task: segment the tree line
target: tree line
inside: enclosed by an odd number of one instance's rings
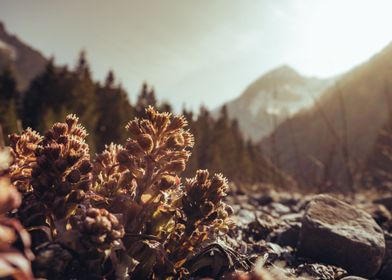
[[[84,52],[82,52],[74,69],[56,66],[53,59],[49,60],[44,71],[33,80],[27,90],[23,92],[18,91],[16,82],[11,67],[5,67],[0,76],[0,123],[4,136],[30,126],[41,133],[46,130],[55,122],[63,121],[66,115],[70,113],[76,114],[89,133],[88,140],[92,153],[101,152],[108,143],[124,143],[128,136],[124,128],[128,121],[136,117],[142,117],[147,106],[151,105],[161,111],[173,111],[169,103],[158,101],[153,89],[145,83],[141,88],[140,92],[135,102],[131,102],[127,93],[121,84],[117,82],[113,71],[109,71],[104,82],[98,82],[93,80],[90,68]],[[229,118],[227,108],[223,106],[218,116],[214,118],[207,108],[201,107],[198,113],[183,109],[183,114],[188,119],[191,132],[195,135],[195,144],[185,175],[193,174],[198,169],[208,169],[213,172],[222,172],[231,180],[243,183],[271,183],[282,186],[291,182],[282,172],[272,165],[264,155],[260,147],[245,139],[241,132],[237,121]]]

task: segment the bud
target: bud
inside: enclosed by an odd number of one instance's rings
[[[49,158],[53,159],[57,159],[59,156],[61,152],[61,147],[56,143],[52,143],[48,146],[44,147],[44,152],[48,157]]]
[[[44,136],[45,140],[51,140],[55,139],[55,136],[53,130],[48,130],[45,134]]]
[[[68,128],[66,124],[64,123],[57,123],[53,125],[53,130],[58,136],[63,135],[67,132],[67,128]]]
[[[154,143],[152,137],[148,134],[142,134],[137,137],[137,141],[140,146],[146,153],[150,153],[152,150],[154,146]]]
[[[184,116],[174,116],[171,121],[171,122],[168,127],[168,130],[176,130],[185,127],[187,124],[187,122]]]
[[[131,133],[132,136],[136,136],[142,133],[137,121],[136,120],[134,121],[129,122],[126,126],[127,131]]]
[[[65,145],[68,143],[68,137],[66,136],[61,136],[57,139],[57,143]]]
[[[198,184],[203,184],[207,182],[209,175],[209,174],[208,170],[198,170],[196,176]]]
[[[182,134],[178,133],[176,133],[176,134],[169,137],[166,144],[168,148],[174,149],[175,148],[180,148],[184,146],[185,140]]]
[[[70,130],[77,124],[78,120],[78,119],[75,114],[71,114],[67,116],[65,121],[68,126],[69,130]]]
[[[87,173],[91,172],[92,168],[92,166],[89,160],[86,159],[84,160],[80,163],[79,170],[82,175],[86,175]]]
[[[185,161],[183,160],[175,160],[173,161],[168,163],[167,167],[166,168],[168,172],[181,172],[185,170],[186,166]]]
[[[117,160],[120,164],[127,165],[125,164],[129,163],[130,159],[127,152],[128,151],[122,150],[117,153]]]
[[[79,170],[75,169],[73,169],[66,177],[67,181],[69,181],[71,183],[76,183],[81,179],[81,175]]]
[[[66,159],[69,165],[71,166],[75,164],[80,158],[80,156],[74,152],[75,153],[70,153],[67,157]]]
[[[135,142],[133,140],[129,140],[126,144],[126,148],[129,153],[133,156],[138,157],[142,156],[144,153],[140,146]]]
[[[159,183],[159,189],[162,190],[166,190],[176,185],[177,184],[177,180],[175,176],[169,175],[163,175]]]

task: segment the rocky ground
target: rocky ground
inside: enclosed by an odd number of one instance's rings
[[[354,197],[349,197],[325,194],[319,195],[307,195],[293,194],[266,189],[261,192],[255,192],[233,191],[227,199],[227,203],[233,207],[235,221],[238,227],[225,238],[225,243],[234,249],[231,260],[235,265],[245,267],[256,263],[262,266],[268,277],[253,278],[249,276],[235,279],[340,279],[348,280],[361,279],[392,279],[392,193],[376,194],[370,192],[358,194]],[[239,256],[247,256],[245,260]]]

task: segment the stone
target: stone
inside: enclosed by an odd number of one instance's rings
[[[342,280],[366,280],[368,279],[360,277],[354,276],[347,276],[341,279]]]
[[[299,255],[330,264],[345,268],[350,274],[370,278],[377,274],[382,264],[385,251],[385,242],[383,233],[380,227],[368,213],[328,195],[316,195],[308,204],[302,221],[302,225],[300,233],[298,249]]]
[[[294,224],[290,226],[285,228],[280,229],[275,233],[277,237],[276,238],[276,243],[280,245],[281,246],[289,246],[293,248],[296,248],[298,243],[300,230],[301,226],[300,224]]]
[[[341,268],[329,265],[319,264],[315,264],[317,263],[312,264],[306,263],[307,264],[302,264],[297,267],[297,274],[298,276],[302,276],[308,279],[316,279],[331,280],[340,279],[342,276],[347,275],[347,271]]]
[[[291,212],[290,208],[280,203],[274,202],[270,204],[269,207],[270,210],[272,215],[275,216],[279,217],[283,215],[287,214]]]
[[[248,224],[248,226],[246,230],[248,240],[256,242],[267,238],[267,237],[273,230],[277,228],[278,224],[278,221],[274,218],[265,213],[260,213],[255,221]]]
[[[254,213],[254,212],[251,211],[246,209],[240,209],[237,214],[236,220],[237,218],[237,224],[242,224],[246,225],[254,221],[255,221],[256,217]]]
[[[392,279],[392,234],[387,234],[385,235],[386,245],[386,251],[382,268],[378,276],[379,276],[380,279],[384,280],[388,280]]]

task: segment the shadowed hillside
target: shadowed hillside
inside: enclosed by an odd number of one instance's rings
[[[8,33],[3,25],[0,21],[0,71],[6,66],[10,67],[13,71],[18,84],[18,88],[22,90],[26,89],[32,79],[36,77],[40,73],[44,70],[46,62],[47,62],[40,52],[32,48],[23,42],[17,37]]]
[[[331,185],[340,188],[351,188],[363,164],[374,144],[379,130],[388,118],[388,100],[389,89],[392,89],[392,45],[390,45],[367,62],[357,67],[345,75],[326,91],[322,98],[317,102],[314,107],[298,114],[280,125],[274,133],[262,141],[262,145],[266,151],[276,151],[271,156],[286,171],[293,175],[302,182],[304,186],[322,188]]]

